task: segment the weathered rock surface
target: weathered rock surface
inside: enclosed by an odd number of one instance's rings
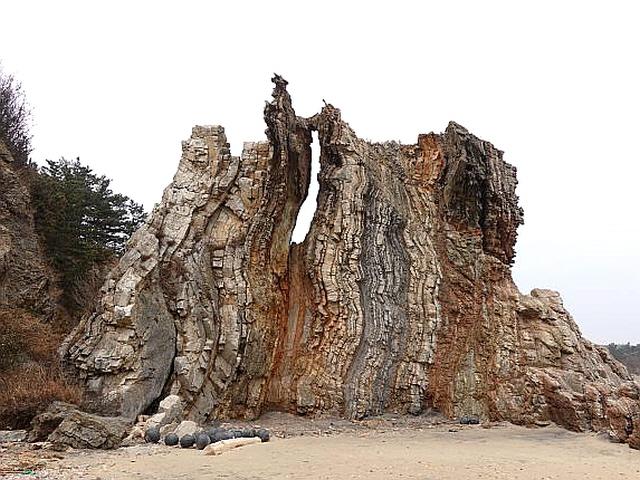
[[[69,447],[73,448],[94,449],[98,448],[105,449],[116,448],[121,445],[123,439],[127,434],[131,426],[129,419],[122,417],[107,417],[86,413],[79,410],[77,406],[58,401],[52,403],[46,411],[33,418],[28,438],[29,442],[49,441],[55,449],[63,450]]]
[[[176,429],[172,433],[176,434],[180,438],[186,435],[194,435],[199,429],[197,423],[193,421],[186,420],[181,422]]]
[[[25,441],[27,437],[27,430],[0,430],[0,443],[19,442]]]
[[[75,410],[68,414],[54,431],[49,435],[48,439],[52,444],[52,448],[62,450],[69,447],[79,449],[111,449],[119,447],[130,427],[129,421],[121,417],[104,417]]]
[[[46,441],[51,433],[53,433],[55,430],[70,413],[77,410],[77,406],[63,402],[55,401],[45,411],[35,416],[31,421],[31,428],[28,437],[28,442],[35,442]]]
[[[183,143],[183,155],[173,182],[164,192],[163,199],[144,226],[133,235],[129,248],[104,285],[104,295],[95,314],[83,321],[69,339],[68,358],[86,375],[89,388],[106,409],[134,417],[159,396],[167,384],[171,393],[180,395],[196,417],[206,417],[216,410],[254,413],[261,408],[275,343],[280,327],[276,319],[287,317],[287,305],[284,291],[288,282],[288,255],[289,241],[298,209],[305,196],[309,180],[311,131],[299,124],[282,81],[276,87],[274,102],[266,110],[270,143],[246,143],[241,158],[231,156],[222,127],[195,127],[191,139]],[[237,375],[244,369],[248,375]]]
[[[46,255],[36,232],[29,190],[18,169],[14,167],[12,157],[4,144],[0,141],[0,308],[6,307],[27,310],[49,320],[54,315],[59,294],[52,280],[54,276],[46,261]]]
[[[147,429],[155,427],[160,428],[175,422],[179,422],[181,418],[183,409],[182,403],[180,399],[177,395],[169,395],[160,402],[157,413],[150,417],[147,421],[145,426]]]
[[[182,398],[185,417],[202,422],[221,416],[253,417],[270,408],[304,414],[331,411],[356,419],[390,410],[415,414],[434,408],[451,417],[469,415],[530,425],[553,421],[570,429],[610,431],[614,437],[638,447],[640,432],[640,388],[608,351],[585,340],[556,292],[535,289],[529,296],[519,293],[510,275],[517,232],[523,216],[517,201],[515,168],[505,163],[499,150],[452,122],[443,134],[420,135],[415,145],[367,142],[357,137],[336,108],[327,104],[318,115],[306,119],[295,116],[284,80],[276,76],[273,101],[265,108],[268,142],[246,143],[241,157],[231,156],[222,127],[196,127],[184,147],[178,171],[146,225],[134,234],[126,253],[105,283],[99,308],[66,340],[66,359],[79,370],[99,407],[132,418],[169,392]],[[311,229],[302,245],[290,245],[291,232],[309,184],[311,132],[317,130],[321,149],[320,189]]]

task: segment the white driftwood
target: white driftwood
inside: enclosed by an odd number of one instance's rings
[[[261,443],[261,439],[258,437],[253,437],[249,438],[237,438],[226,440],[224,440],[211,444],[204,448],[203,453],[205,455],[219,455],[228,451],[232,449],[248,445],[256,444]]]

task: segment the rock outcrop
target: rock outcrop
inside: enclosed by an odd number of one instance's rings
[[[32,419],[28,440],[32,442],[45,441],[51,442],[53,449],[64,450],[68,448],[95,449],[111,449],[119,447],[130,428],[129,419],[122,417],[108,417],[90,414],[80,410],[74,405],[56,401],[51,404],[47,410],[39,414]]]
[[[54,316],[58,304],[60,293],[53,280],[55,276],[47,262],[47,257],[36,231],[29,189],[21,175],[5,145],[0,141],[0,308],[22,309],[33,313],[47,320]]]
[[[246,143],[240,157],[231,156],[222,127],[196,127],[184,146],[178,171],[145,226],[135,233],[123,258],[105,282],[99,307],[67,339],[64,356],[83,376],[98,409],[132,418],[169,393],[181,397],[185,416],[198,421],[227,416],[253,417],[270,408],[305,414],[332,412],[356,419],[390,410],[416,414],[434,408],[449,416],[469,415],[530,425],[553,421],[570,429],[607,431],[616,439],[640,448],[640,388],[607,350],[584,340],[557,293],[540,289],[523,296],[512,281],[510,268],[522,212],[516,199],[516,169],[503,161],[501,151],[452,122],[443,134],[420,135],[416,144],[373,143],[360,139],[331,104],[311,118],[296,117],[284,80],[276,75],[273,101],[264,108],[268,142]],[[317,130],[321,152],[320,189],[311,229],[303,243],[290,245],[291,233],[309,184],[312,132]]]
[[[51,442],[53,448],[59,450],[65,450],[69,448],[84,449],[114,449],[120,446],[130,427],[129,421],[121,417],[106,417],[90,414],[80,411],[71,411],[62,421],[59,425],[48,437],[47,441]]]

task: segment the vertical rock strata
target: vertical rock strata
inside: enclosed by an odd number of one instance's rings
[[[306,195],[309,179],[311,133],[293,111],[285,81],[277,76],[273,102],[264,109],[269,142],[245,143],[241,158],[232,156],[222,127],[195,127],[189,140],[183,143],[183,153],[176,175],[147,222],[131,239],[126,253],[106,281],[98,310],[80,324],[64,344],[65,355],[86,377],[89,391],[100,409],[133,417],[169,391],[183,397],[193,418],[204,418],[222,411],[240,415],[255,415],[259,410],[279,328],[278,319],[287,315],[288,247],[297,212]]]
[[[640,388],[607,350],[584,340],[557,293],[541,289],[522,296],[512,281],[510,269],[522,213],[517,203],[515,168],[505,163],[499,150],[452,122],[443,134],[419,135],[417,144],[373,143],[359,139],[334,106],[326,105],[319,114],[306,119],[295,116],[284,80],[276,75],[273,101],[264,108],[268,142],[246,143],[241,157],[231,157],[222,127],[195,127],[184,148],[177,174],[145,226],[134,235],[124,256],[106,281],[100,306],[67,340],[64,350],[68,362],[80,371],[98,408],[133,417],[170,392],[183,397],[188,417],[202,421],[223,416],[251,417],[271,408],[303,414],[331,412],[355,419],[390,411],[416,414],[432,408],[452,417],[466,414],[529,425],[553,421],[572,430],[609,431],[614,438],[640,448]],[[312,225],[304,243],[290,245],[291,233],[309,184],[312,132],[317,130],[321,151],[320,189]]]

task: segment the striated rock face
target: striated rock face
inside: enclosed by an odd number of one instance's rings
[[[46,319],[51,319],[55,312],[59,294],[51,280],[54,276],[46,261],[44,249],[36,233],[29,191],[18,170],[13,164],[13,159],[4,144],[0,141],[0,308],[24,309],[39,315]]]
[[[204,417],[224,411],[252,415],[262,407],[276,340],[281,330],[279,319],[287,318],[288,262],[289,242],[298,210],[306,194],[309,181],[311,132],[295,116],[283,79],[277,81],[273,101],[265,110],[269,143],[246,143],[241,158],[231,156],[222,127],[195,127],[190,139],[183,143],[183,155],[173,182],[164,192],[163,200],[154,210],[147,224],[134,234],[127,251],[104,285],[104,295],[95,314],[81,323],[69,339],[68,358],[82,371],[86,372],[89,386],[105,409],[134,417],[160,396],[164,388],[182,397],[194,417]]]
[[[510,277],[517,231],[523,215],[517,203],[515,168],[505,163],[499,150],[452,122],[443,134],[419,135],[417,144],[375,143],[360,140],[331,104],[311,118],[296,117],[283,79],[276,76],[272,102],[265,109],[268,143],[246,143],[241,157],[231,157],[222,127],[196,127],[184,147],[177,174],[145,226],[132,237],[129,248],[104,285],[99,308],[66,340],[65,357],[83,376],[98,408],[133,418],[169,393],[181,397],[186,417],[200,421],[227,416],[253,417],[270,408],[304,414],[332,412],[356,419],[390,410],[415,414],[434,408],[449,416],[470,415],[528,425],[553,421],[570,429],[608,431],[616,439],[640,448],[640,387],[606,349],[584,340],[556,291],[538,290],[522,296]],[[290,245],[291,233],[309,184],[312,132],[317,130],[321,149],[320,189],[311,230],[302,244]]]

